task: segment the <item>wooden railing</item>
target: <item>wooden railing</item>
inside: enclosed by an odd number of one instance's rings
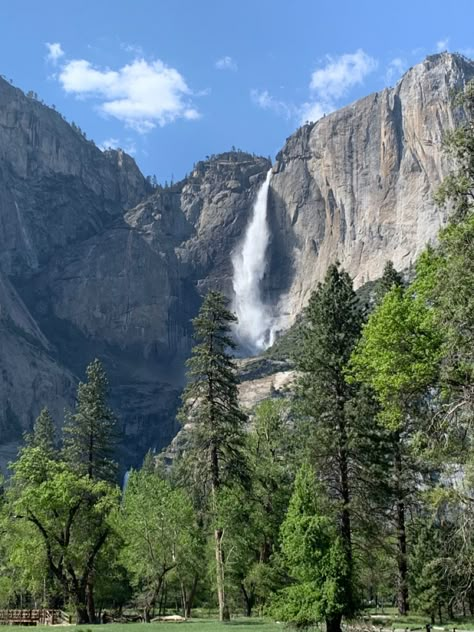
[[[8,609],[6,610],[0,610],[0,625],[53,625],[63,623],[71,623],[71,617],[61,610],[45,609]]]

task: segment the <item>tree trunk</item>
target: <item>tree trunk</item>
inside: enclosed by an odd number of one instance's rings
[[[409,610],[408,585],[408,573],[407,550],[405,515],[405,506],[402,480],[403,470],[402,462],[399,443],[399,436],[396,437],[395,456],[396,494],[397,501],[396,504],[396,520],[397,542],[398,549],[397,554],[398,578],[398,591],[397,598],[398,608],[400,615],[406,615]]]
[[[339,443],[338,455],[339,465],[339,476],[340,492],[342,499],[342,506],[340,518],[341,522],[341,537],[347,563],[348,574],[343,586],[344,594],[344,602],[346,614],[352,610],[354,599],[352,592],[353,559],[352,550],[351,513],[350,503],[351,497],[350,489],[349,472],[348,442],[346,426],[342,411],[341,418],[338,425],[339,435],[338,439]],[[340,628],[340,619],[334,623]]]
[[[241,583],[241,588],[245,603],[245,614],[248,618],[252,616],[252,610],[255,602],[255,598],[253,593],[252,592],[248,593],[243,583]]]
[[[86,585],[77,583],[69,593],[75,606],[76,614],[76,624],[80,624],[91,623],[88,610],[87,603]]]
[[[96,623],[96,618],[94,598],[94,592],[93,583],[90,579],[87,584],[87,608],[89,623]]]
[[[453,596],[448,602],[447,606],[447,610],[448,618],[453,621],[455,617],[454,613],[454,609],[455,599]],[[440,604],[440,612],[441,610],[441,602]]]
[[[219,528],[215,530],[215,545],[216,567],[217,588],[219,608],[219,621],[227,621],[231,618],[225,596],[225,588],[224,559],[222,547],[222,540],[223,534],[222,529]]]
[[[342,632],[341,627],[342,615],[336,615],[334,616],[326,619],[326,632]]]
[[[340,493],[342,498],[341,525],[341,536],[346,551],[347,559],[350,567],[352,564],[352,541],[351,528],[350,505],[349,461],[348,456],[348,442],[346,424],[344,418],[344,411],[341,409],[338,425],[338,456]]]
[[[87,607],[85,603],[77,603],[76,606],[76,625],[90,623],[89,618]]]
[[[199,577],[195,576],[192,584],[191,589],[188,594],[184,589],[184,615],[186,619],[192,618],[192,609],[197,589],[198,582],[198,578]]]
[[[224,555],[222,547],[223,530],[218,526],[214,531],[215,539],[216,576],[219,608],[219,621],[230,621],[230,615],[228,606],[225,597],[225,584]],[[217,497],[220,486],[219,459],[217,450],[215,445],[211,443],[210,452],[210,465],[212,480],[212,496],[214,512],[217,516],[217,505],[218,501]],[[212,383],[210,383],[210,399],[212,402]]]

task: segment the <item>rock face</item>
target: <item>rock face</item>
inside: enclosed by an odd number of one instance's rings
[[[0,79],[0,462],[45,404],[49,406],[60,424],[64,406],[71,404],[75,383],[95,356],[103,359],[111,381],[112,404],[119,414],[123,436],[122,465],[138,464],[148,447],[162,448],[176,433],[175,412],[184,378],[184,362],[191,345],[190,319],[196,315],[203,294],[212,286],[232,294],[231,253],[242,237],[258,190],[270,165],[267,160],[241,152],[229,152],[198,163],[185,180],[168,188],[151,188],[131,158],[121,151],[100,152],[77,128],[67,124],[60,115]],[[432,194],[449,166],[442,154],[441,138],[464,114],[452,108],[449,93],[474,76],[474,64],[459,56],[437,55],[410,70],[394,88],[370,96],[294,133],[277,157],[270,188],[268,211],[272,234],[264,291],[269,301],[284,304],[288,322],[298,313],[329,263],[338,258],[359,283],[379,275],[386,259],[391,258],[400,269],[409,265],[446,218],[432,202]],[[250,406],[268,391],[285,389],[293,376],[285,375],[249,385],[241,394]]]
[[[430,57],[407,72],[395,87],[376,93],[300,129],[291,137],[278,155],[271,183],[270,210],[274,240],[267,286],[268,295],[276,302],[280,291],[281,305],[291,322],[306,303],[315,284],[323,277],[329,263],[339,260],[354,278],[357,286],[379,276],[386,260],[391,258],[398,269],[407,268],[416,258],[427,242],[434,240],[446,216],[433,202],[433,194],[450,166],[442,150],[443,135],[464,117],[464,111],[452,107],[452,93],[461,89],[466,82],[474,77],[474,63],[462,57],[445,53]]]
[[[150,187],[132,159],[121,151],[99,151],[77,128],[66,123],[60,115],[0,79],[0,368],[0,445],[19,441],[44,405],[48,405],[60,425],[64,408],[72,403],[75,384],[83,375],[85,367],[96,355],[104,360],[111,382],[112,405],[118,411],[123,435],[122,463],[135,465],[150,446],[164,446],[178,429],[174,417],[184,377],[184,360],[191,346],[190,319],[196,315],[202,293],[212,284],[231,289],[230,252],[243,230],[259,183],[270,166],[267,160],[236,151],[197,164],[187,180],[166,189]]]

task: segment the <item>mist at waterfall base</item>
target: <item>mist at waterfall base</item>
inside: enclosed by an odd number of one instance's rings
[[[243,351],[252,355],[262,351],[273,343],[275,320],[270,306],[265,304],[262,299],[261,285],[266,269],[266,253],[270,237],[270,233],[267,221],[267,206],[268,194],[271,176],[271,170],[269,170],[264,183],[260,187],[243,240],[232,257],[233,271],[233,283],[234,297],[232,307],[238,319],[234,331],[237,342]]]

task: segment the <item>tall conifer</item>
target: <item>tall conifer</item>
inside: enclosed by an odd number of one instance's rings
[[[206,490],[214,520],[214,532],[217,586],[220,620],[230,619],[225,589],[224,556],[222,544],[223,530],[219,520],[219,496],[224,489],[242,481],[246,478],[244,447],[245,442],[243,428],[247,416],[239,409],[236,371],[236,367],[230,352],[235,346],[230,334],[232,325],[237,319],[227,308],[227,301],[221,293],[212,290],[206,297],[198,315],[193,321],[195,337],[197,341],[187,364],[189,383],[183,394],[183,405],[180,415],[184,422],[192,421],[190,452],[196,468],[195,482]]]

